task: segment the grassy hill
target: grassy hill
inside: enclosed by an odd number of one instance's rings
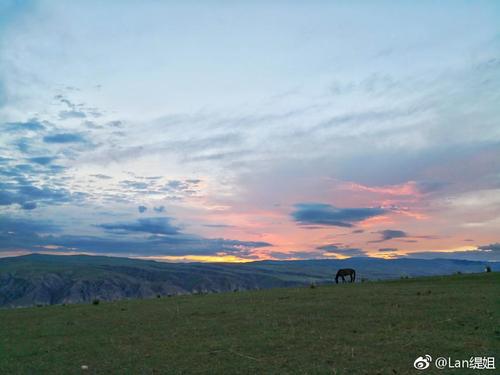
[[[500,353],[500,273],[488,273],[328,286],[272,289],[267,290],[184,296],[88,304],[0,310],[0,374],[32,373],[69,374],[82,372],[81,365],[89,366],[86,373],[167,374],[232,374],[236,373],[283,374],[405,374],[418,373],[413,368],[413,361],[420,355],[447,356],[458,359],[467,359],[471,356],[489,356]],[[422,373],[451,373],[433,369]],[[471,371],[452,370],[452,374],[471,373]]]

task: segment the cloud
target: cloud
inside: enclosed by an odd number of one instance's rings
[[[325,252],[312,250],[310,251],[306,251],[282,252],[269,252],[268,255],[275,259],[282,260],[299,259],[303,260],[312,259],[322,259],[327,258],[322,254]]]
[[[143,213],[147,211],[147,207],[142,205],[138,206],[138,211],[141,213]]]
[[[312,127],[309,131],[313,132],[335,128],[347,124],[355,124],[359,126],[360,124],[374,122],[380,123],[393,121],[397,119],[399,120],[403,120],[410,117],[422,109],[416,106],[412,108],[398,109],[391,109],[379,111],[375,111],[371,110],[359,112],[351,112],[329,118]]]
[[[11,122],[6,124],[5,129],[5,130],[10,132],[25,131],[38,131],[45,130],[45,126],[39,121],[36,119],[31,119],[31,120],[24,122]]]
[[[23,210],[32,210],[36,208],[37,208],[37,204],[34,202],[26,202],[20,205]]]
[[[328,204],[316,203],[300,203],[295,205],[295,210],[292,214],[293,219],[301,225],[322,225],[346,227],[351,227],[356,223],[372,217],[380,215],[386,212],[384,209],[378,208],[337,208]]]
[[[14,140],[11,144],[15,146],[20,152],[28,154],[30,151],[32,147],[31,142],[32,144],[32,140],[28,138],[21,138]]]
[[[395,252],[399,250],[396,248],[379,248],[378,251],[381,252]]]
[[[391,195],[400,196],[416,196],[420,194],[417,183],[414,181],[410,181],[404,184],[385,186],[368,186],[353,182],[345,184],[345,187],[350,190],[354,191],[369,192],[379,194]]]
[[[205,224],[202,226],[212,228],[225,228],[234,227],[233,225],[223,224]]]
[[[8,162],[13,160],[12,158],[2,157],[0,155],[0,163],[8,163]]]
[[[123,122],[121,121],[116,120],[114,121],[110,121],[105,124],[106,126],[111,127],[118,128],[122,128],[123,126]]]
[[[112,177],[107,175],[101,174],[92,174],[89,176],[96,178],[105,180],[112,179]]]
[[[138,190],[142,190],[140,191],[147,189],[151,186],[151,184],[147,182],[136,181],[128,180],[122,180],[119,184],[128,189]]]
[[[471,260],[482,261],[491,261],[500,262],[500,243],[494,243],[486,245],[479,246],[475,249],[460,251],[425,251],[413,252],[406,255],[408,257],[414,258],[429,259],[443,258],[448,259]]]
[[[256,248],[267,247],[271,247],[272,245],[273,244],[263,241],[243,241],[239,240],[223,239],[210,239],[211,242],[216,242],[220,243],[222,247],[228,247],[226,246],[235,247]]]
[[[189,186],[185,182],[178,180],[169,180],[165,186],[165,189],[170,190],[183,190],[188,188]]]
[[[364,250],[357,248],[342,247],[335,244],[326,244],[315,248],[318,250],[322,250],[324,255],[340,255],[346,257],[363,257],[368,255]]]
[[[81,134],[73,133],[56,133],[58,134],[49,135],[44,137],[43,140],[46,143],[82,143],[86,142],[86,140]]]
[[[169,223],[169,220],[143,219],[133,223],[105,224],[100,226],[112,232],[111,237],[101,236],[75,235],[59,235],[60,227],[53,224],[49,221],[40,221],[16,219],[0,216],[0,250],[18,250],[39,251],[45,247],[50,246],[52,251],[59,251],[79,253],[84,252],[143,256],[150,255],[167,255],[174,256],[197,255],[232,255],[249,259],[256,259],[256,255],[252,254],[253,249],[272,246],[272,244],[262,241],[247,241],[219,238],[207,238],[181,233]],[[145,237],[127,236],[136,232],[142,232],[152,234]],[[120,237],[115,237],[113,233],[121,233]]]
[[[183,193],[192,194],[196,192],[196,188],[200,181],[195,179],[189,179],[185,180],[169,180],[160,190],[172,193]]]
[[[138,255],[170,255],[174,256],[195,255],[234,255],[251,259],[255,258],[251,253],[253,249],[272,246],[271,244],[266,242],[243,241],[219,238],[213,239],[189,235],[179,233],[173,236],[155,235],[143,240],[131,239],[123,240],[96,238],[87,239],[86,241],[76,238],[70,243],[66,239],[57,243],[67,246],[72,246],[89,250],[98,250],[102,252],[110,251],[118,253],[133,252]]]
[[[159,154],[164,155],[168,153],[178,155],[183,162],[192,161],[198,157],[202,159],[210,158],[214,156],[213,152],[219,152],[220,149],[233,148],[238,146],[242,142],[242,138],[241,134],[227,133],[204,137],[194,136],[187,139],[180,139],[147,143],[131,146],[127,145],[119,146],[107,151],[103,154],[94,156],[93,160],[98,161],[106,160],[121,161],[133,158],[137,158],[149,155]],[[227,157],[232,156],[227,153]]]
[[[67,190],[46,186],[39,187],[31,185],[20,185],[18,189],[19,194],[31,199],[58,202],[65,202],[69,200],[69,196],[70,194]]]
[[[80,118],[85,118],[86,116],[86,114],[84,112],[76,110],[64,110],[59,112],[59,118],[63,120],[65,119]]]
[[[138,232],[154,234],[173,235],[179,234],[179,228],[171,224],[171,218],[167,217],[162,217],[158,218],[143,218],[133,222],[110,223],[97,225],[99,227],[111,232],[122,233]]]
[[[324,245],[317,247],[316,248],[316,249],[321,250],[330,251],[334,251],[341,248],[336,244],[326,244],[328,245]]]
[[[500,253],[500,243],[491,243],[493,244],[478,246],[478,250],[482,251],[491,252],[496,252]]]
[[[72,194],[65,189],[45,185],[38,187],[21,177],[18,182],[0,182],[0,206],[8,206],[18,204],[24,210],[32,210],[37,208],[37,203],[56,204],[68,202],[72,199]]]
[[[6,206],[19,203],[20,204],[24,203],[23,202],[17,195],[9,191],[0,190],[0,206]]]
[[[49,220],[40,220],[40,221],[23,218],[15,218],[8,216],[0,216],[0,235],[13,235],[17,234],[22,235],[26,240],[26,234],[41,233],[49,233],[58,232],[60,229],[60,227],[56,225]]]
[[[179,201],[189,197],[195,196],[199,191],[198,184],[199,180],[170,180],[165,183],[160,176],[138,176],[133,173],[128,173],[132,178],[119,181],[120,186],[129,193],[133,193],[139,196],[146,194],[160,196],[164,199],[175,200]],[[163,212],[161,206],[154,212]]]
[[[42,156],[40,157],[34,157],[27,159],[30,161],[34,163],[42,165],[46,165],[52,163],[56,158],[57,157],[46,156]]]
[[[389,230],[385,230],[377,232],[382,236],[379,240],[369,241],[369,242],[373,243],[386,241],[391,240],[395,238],[404,238],[409,237],[407,233],[401,230],[393,230],[387,229]]]

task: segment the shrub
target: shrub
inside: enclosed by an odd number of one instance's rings
[[[309,287],[312,289],[316,288],[316,284],[313,282],[311,282]]]
[[[100,302],[100,300],[98,299],[94,299],[92,302],[93,305],[98,305]]]

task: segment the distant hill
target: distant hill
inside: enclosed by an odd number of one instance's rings
[[[356,269],[358,279],[374,280],[395,278],[452,274],[458,272],[467,273],[484,272],[485,262],[443,259],[425,260],[404,258],[391,260],[363,257],[338,260],[264,261],[239,264],[225,263],[168,263],[124,258],[80,255],[66,256],[33,254],[24,256],[0,259],[0,307],[18,307],[22,306],[88,302],[94,299],[112,300],[196,293],[218,292],[307,285],[312,282],[320,284],[332,283],[336,269],[348,267]],[[494,270],[500,270],[500,265],[496,263],[490,264]]]

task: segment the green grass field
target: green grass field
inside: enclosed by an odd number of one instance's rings
[[[485,273],[322,287],[314,288],[297,288],[138,300],[107,303],[0,310],[0,374],[71,374],[76,373],[145,374],[154,373],[177,374],[288,374],[361,374],[454,373],[492,373],[496,371],[427,370],[419,372],[413,369],[414,358],[426,354],[464,359],[474,356],[496,356],[496,368],[500,366],[500,273]],[[88,366],[88,370],[81,370],[82,365]]]

